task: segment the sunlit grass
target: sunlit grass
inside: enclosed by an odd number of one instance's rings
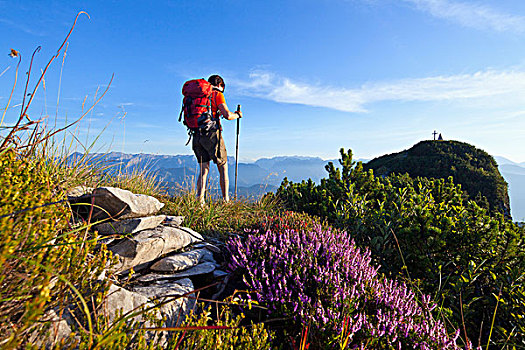
[[[185,217],[184,225],[207,234],[218,238],[223,237],[229,233],[237,233],[272,215],[272,213],[278,212],[282,209],[280,203],[272,197],[263,197],[255,201],[250,199],[244,198],[233,199],[229,202],[218,200],[207,199],[204,205],[199,202],[195,190],[191,188],[180,192],[177,196],[163,198],[163,202],[167,205],[162,209],[162,213],[172,215],[179,215]]]

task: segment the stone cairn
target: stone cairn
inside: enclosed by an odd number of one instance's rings
[[[209,295],[213,300],[223,292],[228,279],[228,274],[220,269],[213,255],[220,256],[221,251],[216,245],[206,242],[202,235],[182,225],[184,218],[175,216],[155,215],[165,205],[153,197],[134,193],[122,189],[110,187],[90,188],[78,187],[68,192],[68,198],[77,219],[86,222],[101,222],[92,228],[103,236],[99,244],[106,244],[108,248],[118,259],[117,264],[110,267],[111,271],[118,277],[111,285],[102,310],[113,321],[118,313],[125,314],[143,307],[147,308],[155,305],[153,301],[161,303],[155,308],[158,316],[166,320],[163,326],[170,327],[178,325],[195,305],[195,289],[215,284],[212,293],[208,290]],[[65,320],[61,320],[59,327],[66,327]],[[67,336],[69,329],[65,329],[63,333]],[[105,275],[98,278],[105,279]]]

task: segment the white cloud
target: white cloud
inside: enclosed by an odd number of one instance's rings
[[[241,94],[249,95],[283,103],[290,103],[321,107],[326,107],[338,110],[352,112],[364,112],[363,105],[366,102],[362,100],[358,90],[339,89],[331,87],[318,86],[295,82],[287,78],[280,77],[272,73],[260,71],[250,73],[249,80],[244,82],[240,81],[235,82]]]
[[[469,74],[430,77],[414,79],[407,79],[385,82],[367,83],[358,88],[339,88],[331,86],[314,85],[298,82],[264,71],[259,71],[251,73],[247,81],[236,81],[235,84],[240,94],[262,98],[283,103],[289,103],[328,108],[348,112],[366,112],[366,106],[375,102],[390,101],[431,101],[458,100],[495,97],[504,95],[519,99],[525,89],[525,71],[517,71],[513,70],[503,71],[488,70]]]
[[[470,27],[480,29],[489,29],[501,32],[514,32],[521,33],[525,32],[525,17],[506,13],[485,5],[462,2],[456,2],[449,0],[403,0],[403,1],[414,4],[418,9],[429,13],[433,16],[446,19],[457,22],[466,27]]]

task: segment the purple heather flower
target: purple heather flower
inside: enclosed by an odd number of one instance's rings
[[[343,320],[348,317],[348,330],[352,348],[365,348],[367,339],[385,337],[395,348],[444,349],[459,349],[456,343],[459,333],[451,337],[442,322],[432,318],[431,312],[436,306],[431,301],[430,296],[423,296],[418,300],[413,292],[404,284],[378,275],[378,267],[371,266],[371,255],[367,249],[359,249],[347,233],[330,230],[322,230],[318,225],[312,230],[273,230],[249,232],[243,243],[238,236],[227,243],[231,256],[230,269],[241,269],[245,271],[244,280],[250,290],[255,290],[255,299],[281,315],[292,316],[299,331],[305,325],[310,323],[326,334],[327,340],[341,333]]]

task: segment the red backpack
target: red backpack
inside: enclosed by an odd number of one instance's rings
[[[219,127],[219,122],[214,117],[212,111],[213,85],[203,79],[196,79],[185,82],[182,89],[183,99],[183,103],[181,112],[179,116],[179,123],[182,118],[182,114],[184,114],[184,123],[190,130],[195,131],[199,130],[204,131],[217,130]]]

